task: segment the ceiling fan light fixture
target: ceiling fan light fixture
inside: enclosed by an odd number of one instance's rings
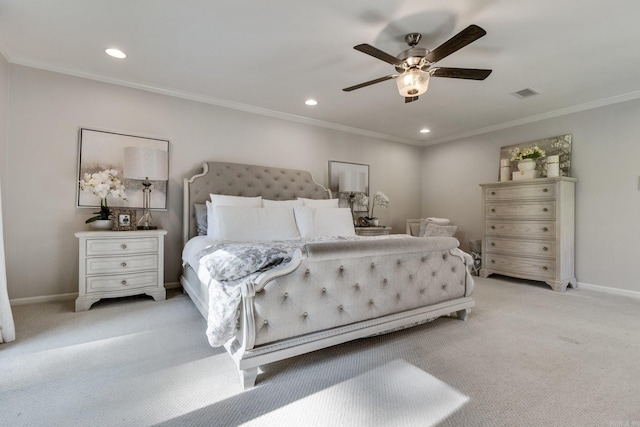
[[[403,73],[403,74],[396,78],[396,81],[400,95],[404,97],[414,97],[423,94],[427,91],[430,75],[428,72],[417,69],[409,69]]]

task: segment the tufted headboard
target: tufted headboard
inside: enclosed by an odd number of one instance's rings
[[[202,164],[203,172],[192,177],[184,179],[183,232],[183,244],[196,235],[195,214],[194,203],[205,203],[210,194],[253,197],[258,196],[272,200],[291,200],[300,197],[316,199],[324,199],[331,198],[331,191],[316,182],[310,173],[305,171],[262,166],[220,162],[207,162]]]

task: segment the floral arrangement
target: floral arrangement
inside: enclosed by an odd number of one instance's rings
[[[102,171],[91,174],[86,172],[80,182],[80,188],[84,191],[89,191],[101,199],[101,204],[100,211],[94,212],[96,216],[92,217],[84,222],[88,223],[99,220],[106,220],[110,219],[111,212],[107,202],[107,197],[110,195],[117,198],[127,200],[124,186],[121,180],[117,177],[119,172],[114,169],[107,169]]]
[[[373,214],[375,206],[379,206],[385,208],[389,206],[389,199],[382,191],[377,191],[371,200],[365,193],[359,193],[355,196],[355,200],[358,205],[367,207],[367,219],[373,219],[375,218]]]
[[[536,145],[521,150],[519,147],[513,148],[511,160],[512,161],[528,159],[535,159],[543,157],[546,155],[545,151],[540,148]]]

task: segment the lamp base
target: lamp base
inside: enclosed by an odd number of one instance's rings
[[[138,225],[137,228],[137,230],[156,230],[159,228],[156,226],[148,226]]]

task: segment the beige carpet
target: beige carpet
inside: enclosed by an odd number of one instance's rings
[[[467,322],[449,318],[387,335],[360,340],[265,366],[254,389],[243,392],[229,355],[208,346],[204,334],[205,323],[186,296],[171,292],[169,300],[157,303],[143,297],[102,301],[85,313],[73,313],[73,301],[14,307],[17,341],[0,345],[0,426],[143,426],[152,425],[209,426],[262,425],[373,426],[437,425],[446,426],[640,426],[640,333],[638,327],[640,301],[581,289],[556,294],[545,285],[502,279],[477,279],[476,304]]]

